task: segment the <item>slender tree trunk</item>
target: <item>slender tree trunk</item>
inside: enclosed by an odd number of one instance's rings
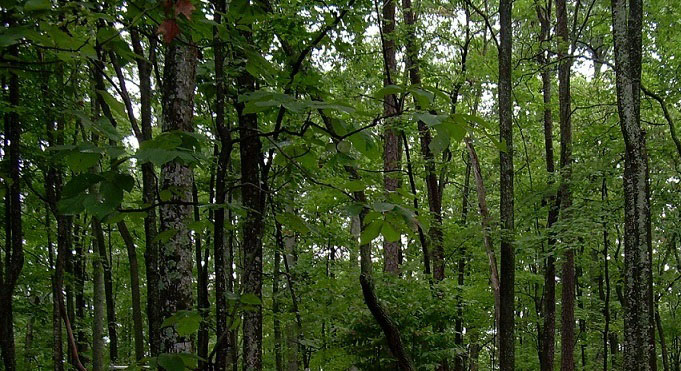
[[[198,307],[202,320],[199,326],[197,341],[197,354],[199,357],[199,369],[207,367],[203,360],[208,358],[208,344],[209,340],[208,325],[208,313],[210,309],[210,305],[208,297],[208,259],[207,248],[205,257],[202,253],[202,233],[197,232],[194,236],[195,244],[196,263],[198,276],[197,283],[197,297]],[[195,222],[200,222],[200,217],[198,205],[199,201],[198,196],[198,190],[194,178],[192,184],[192,199],[195,205],[193,207],[193,216]]]
[[[224,85],[225,81],[224,70],[224,53],[222,45],[223,41],[219,38],[217,26],[213,28],[214,45],[214,60],[216,76],[216,99],[215,103],[216,119],[216,129],[220,143],[220,147],[217,161],[216,184],[216,205],[225,204],[226,190],[226,176],[232,150],[231,134],[224,122]],[[224,235],[225,213],[225,208],[219,206],[214,213],[214,244],[216,308],[217,334],[218,338],[229,329],[227,323],[228,310],[226,299],[228,277],[227,273],[228,269],[227,264],[232,264],[230,260],[226,258]],[[220,371],[225,370],[230,361],[231,349],[235,347],[232,336],[228,336],[217,352],[216,359],[216,370]],[[217,12],[214,17],[216,23],[221,23],[223,16],[219,13],[225,11],[226,5],[224,0],[214,0],[214,5]]]
[[[386,118],[384,126],[384,168],[384,188],[387,199],[400,187],[401,173],[401,144],[399,132],[395,127],[396,121],[390,118]],[[383,0],[382,11],[383,15],[382,32],[382,39],[384,63],[384,86],[392,85],[396,76],[396,51],[394,31],[395,27],[395,0]],[[401,241],[389,241],[385,240],[383,244],[384,256],[384,271],[396,275],[400,272],[399,261],[401,246]],[[389,117],[397,115],[400,109],[396,94],[389,94],[384,97],[383,106],[384,116]]]
[[[670,371],[668,350],[667,347],[663,329],[662,324],[661,318],[659,313],[659,309],[656,305],[655,312],[655,320],[659,338],[660,340],[660,344],[662,355],[663,371]]]
[[[8,110],[4,117],[5,125],[5,144],[9,141],[9,148],[3,148],[3,157],[7,156],[9,177],[12,183],[7,185],[8,191],[5,195],[5,204],[7,208],[6,233],[6,246],[4,259],[0,264],[5,267],[0,269],[0,313],[3,313],[0,320],[0,346],[5,370],[10,371],[16,370],[16,359],[14,337],[13,306],[13,295],[16,284],[23,267],[24,257],[21,212],[22,207],[21,200],[20,148],[21,136],[21,127],[19,115],[16,109],[19,104],[19,81],[16,72],[10,72],[8,95],[9,106],[15,109]],[[11,46],[8,53],[14,57],[18,57],[18,46]]]
[[[557,220],[559,208],[558,198],[553,195],[545,200],[549,207],[546,226],[549,234],[547,241],[548,255],[545,260],[543,309],[543,331],[541,338],[540,366],[542,371],[553,371],[553,367],[555,351],[555,278],[556,274],[555,259],[553,252],[555,241],[554,233],[550,230]],[[543,108],[543,118],[545,151],[546,169],[549,174],[549,184],[554,183],[555,164],[553,146],[553,121],[551,105],[551,74],[548,57],[548,43],[550,36],[551,1],[549,0],[545,7],[537,6],[536,10],[541,25],[540,40],[542,44],[542,49],[538,56],[538,61],[542,69],[541,76],[542,80]]]
[[[262,248],[263,218],[265,202],[260,171],[260,163],[263,157],[256,114],[244,114],[244,103],[240,102],[236,104],[239,127],[242,194],[242,204],[248,209],[243,224],[243,238],[242,249],[244,256],[244,267],[242,279],[242,290],[244,294],[250,294],[262,298]],[[255,310],[244,313],[243,328],[243,371],[262,370],[262,305]],[[241,95],[255,90],[255,80],[245,69],[237,78],[237,85]],[[245,38],[251,40],[251,31],[241,31]]]
[[[76,319],[75,323],[77,347],[78,352],[81,354],[86,353],[88,345],[85,330],[85,315],[86,303],[84,290],[87,261],[82,247],[86,244],[85,232],[80,227],[79,219],[76,219],[76,233],[73,234],[76,239],[74,246],[75,254],[74,270],[75,268],[75,313]],[[86,363],[84,358],[82,362]],[[84,220],[82,223],[87,224]],[[83,231],[80,233],[77,231]]]
[[[160,350],[160,327],[161,321],[160,314],[159,279],[158,257],[159,245],[156,240],[157,232],[157,213],[156,208],[148,210],[144,218],[145,242],[145,258],[147,297],[146,309],[148,322],[148,333],[151,356],[157,355]],[[141,134],[137,139],[140,144],[152,138],[152,111],[151,102],[152,98],[151,81],[152,65],[145,55],[138,29],[134,27],[129,30],[134,53],[142,57],[136,59],[138,71],[140,94],[140,112]],[[141,165],[142,173],[142,199],[144,203],[150,205],[156,202],[157,186],[157,181],[153,163],[148,162]],[[155,45],[150,43],[151,54],[155,53]]]
[[[495,322],[499,322],[501,304],[500,285],[500,279],[497,267],[497,263],[491,233],[491,219],[487,205],[486,196],[486,190],[484,184],[477,154],[475,150],[470,136],[465,138],[466,146],[468,150],[475,181],[478,200],[478,207],[481,218],[481,225],[483,232],[483,240],[486,253],[488,257],[488,263],[490,271],[490,285],[494,294],[495,308]]]
[[[624,336],[623,369],[635,371],[653,371],[657,369],[656,358],[652,279],[652,249],[650,211],[650,195],[648,158],[646,150],[645,133],[641,128],[640,109],[643,1],[639,0],[630,0],[627,7],[626,0],[612,0],[612,11],[616,72],[616,86],[619,118],[625,144],[624,196],[625,222],[624,251],[625,256],[624,287]]]
[[[161,188],[172,192],[169,203],[160,206],[161,233],[170,231],[170,238],[161,246],[159,266],[160,276],[161,319],[165,319],[182,310],[190,310],[193,305],[193,285],[192,280],[194,247],[187,224],[192,217],[192,188],[193,180],[192,169],[181,161],[174,160],[163,165],[161,176]],[[196,66],[198,51],[194,45],[175,40],[166,48],[163,93],[163,132],[175,131],[193,132],[193,108]],[[170,353],[194,352],[192,338],[180,335],[171,327],[161,328],[161,351]]]
[[[463,334],[464,329],[463,316],[463,304],[461,294],[457,292],[457,313],[455,323],[455,346],[462,352],[455,357],[454,371],[465,371],[466,354],[463,351],[464,347]],[[461,226],[465,226],[467,222],[470,185],[470,177],[472,166],[471,160],[469,156],[466,166],[462,203]],[[463,288],[464,283],[466,259],[466,250],[462,243],[459,253],[457,268],[457,282],[460,288]]]
[[[610,287],[609,264],[608,254],[609,246],[609,237],[607,225],[604,216],[603,225],[603,255],[605,290],[603,297],[604,302],[603,313],[604,317],[603,346],[603,371],[608,371],[608,343],[610,336],[609,329],[610,331]],[[603,203],[607,200],[607,182],[604,176],[602,183],[601,195]]]
[[[105,292],[104,273],[102,261],[102,256],[97,253],[93,259],[93,305],[94,309],[93,316],[92,332],[93,336],[92,343],[92,371],[105,371],[104,356],[104,350],[105,346],[104,339],[104,330],[106,305]],[[94,235],[93,246],[93,251],[101,251],[100,245],[104,245],[104,238],[100,223],[97,218],[92,217],[92,227]]]
[[[280,271],[280,263],[281,259],[280,246],[277,246],[274,251],[274,266],[272,288],[272,302],[273,320],[274,342],[275,366],[277,371],[283,371],[282,336],[280,316],[281,312],[280,307],[279,291],[280,285],[279,281]],[[281,239],[281,227],[277,222],[277,239]]]
[[[139,270],[136,249],[133,238],[129,231],[125,222],[121,221],[116,224],[120,234],[126,246],[128,257],[130,277],[130,281],[132,305],[133,327],[134,336],[135,358],[138,361],[144,357],[144,347],[143,324],[141,305],[139,282]]]
[[[560,169],[561,181],[559,192],[560,202],[560,217],[564,220],[569,220],[571,211],[569,210],[572,205],[571,194],[572,141],[570,80],[571,58],[568,50],[570,42],[567,24],[568,20],[566,2],[565,0],[556,0],[556,8],[557,20],[556,33],[558,37],[559,79],[559,112],[561,143]],[[574,357],[575,335],[575,320],[574,315],[576,280],[575,273],[575,263],[573,238],[567,237],[561,279],[562,287],[561,298],[561,371],[574,371],[575,367]]]
[[[512,25],[511,20],[512,0],[500,0],[499,11],[500,26],[499,69],[498,91],[500,140],[506,147],[500,154],[500,220],[501,224],[500,299],[499,334],[499,363],[501,371],[512,371],[515,366],[514,336],[515,270],[515,256],[513,246],[514,220],[514,190],[513,154],[511,77],[512,67],[511,63],[512,43]]]

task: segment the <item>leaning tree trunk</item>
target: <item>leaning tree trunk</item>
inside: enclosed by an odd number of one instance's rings
[[[174,160],[163,165],[161,176],[161,189],[170,191],[172,195],[167,203],[160,207],[161,232],[171,235],[161,246],[159,266],[160,276],[160,290],[161,318],[165,319],[181,310],[188,310],[192,308],[193,300],[193,251],[194,247],[187,223],[192,219],[192,186],[193,182],[192,169],[183,162]],[[175,40],[169,45],[166,50],[162,104],[163,108],[163,132],[175,131],[186,132],[193,132],[193,105],[195,85],[195,78],[198,49],[193,45],[184,41]],[[172,326],[161,329],[160,340],[161,352],[172,353],[193,352],[193,342],[191,338],[179,335]]]
[[[649,371],[656,370],[655,336],[652,279],[652,250],[650,208],[649,170],[644,131],[641,128],[640,115],[641,65],[642,45],[642,0],[630,0],[628,6],[624,0],[612,0],[612,12],[616,70],[616,86],[619,118],[625,144],[624,194],[625,224],[624,249],[625,256],[624,273],[624,338],[623,369],[635,371],[642,370]]]
[[[507,147],[500,152],[500,210],[501,234],[500,279],[499,358],[500,371],[510,371],[514,369],[515,360],[514,343],[514,329],[515,259],[513,247],[514,217],[514,198],[513,191],[514,187],[513,158],[511,77],[512,27],[511,18],[512,0],[500,0],[499,11],[500,24],[499,69],[498,93],[500,141]]]

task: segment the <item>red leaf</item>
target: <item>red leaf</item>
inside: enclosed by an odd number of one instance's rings
[[[190,0],[178,0],[175,6],[175,15],[183,14],[187,19],[191,19],[192,12],[195,10],[195,6],[192,4]]]
[[[179,27],[174,19],[165,19],[159,26],[156,33],[162,34],[164,39],[164,43],[169,43],[178,35],[180,31]]]

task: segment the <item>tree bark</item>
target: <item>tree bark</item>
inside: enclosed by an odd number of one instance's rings
[[[499,363],[501,371],[511,371],[515,368],[514,334],[515,272],[515,257],[513,245],[514,221],[514,189],[513,154],[511,77],[512,69],[511,61],[512,45],[512,25],[511,20],[512,0],[500,0],[499,11],[500,27],[499,70],[498,94],[500,141],[506,146],[505,150],[500,151],[500,220],[501,224],[500,299],[499,342]]]
[[[652,371],[656,370],[655,336],[652,279],[652,239],[650,213],[650,195],[648,159],[645,140],[645,132],[641,129],[640,110],[642,37],[642,18],[643,8],[641,0],[630,0],[628,6],[625,0],[612,0],[612,14],[614,39],[617,101],[621,129],[625,144],[624,194],[625,224],[624,249],[625,256],[624,287],[624,338],[623,369],[637,371],[641,370]]]
[[[182,310],[191,310],[193,303],[193,285],[192,280],[194,247],[187,224],[192,219],[192,188],[193,180],[192,169],[183,162],[174,160],[163,165],[161,176],[161,189],[170,191],[171,195],[169,202],[160,207],[161,231],[170,236],[161,247],[159,267],[160,275],[160,290],[161,318],[165,319]],[[196,66],[198,51],[194,45],[176,40],[166,48],[163,93],[163,132],[173,131],[188,132],[193,131],[193,108]],[[172,353],[193,352],[193,342],[191,338],[179,335],[172,326],[161,329],[161,352]]]
[[[5,145],[9,139],[9,148],[3,148],[3,157],[7,155],[8,161],[9,179],[6,179],[7,191],[5,197],[5,204],[7,208],[6,233],[6,245],[4,260],[0,263],[5,267],[0,269],[0,312],[4,314],[0,320],[0,346],[5,370],[12,371],[16,370],[16,359],[14,337],[13,306],[13,295],[16,284],[23,267],[24,257],[21,212],[22,207],[21,190],[20,157],[21,125],[19,115],[16,109],[19,105],[19,80],[16,72],[10,71],[10,75],[8,87],[8,102],[10,107],[14,108],[5,113]],[[18,57],[18,46],[11,46],[8,53],[14,57]]]
[[[560,203],[560,218],[565,221],[570,220],[572,201],[570,184],[572,169],[572,141],[570,79],[571,59],[569,52],[570,39],[567,24],[568,20],[566,0],[556,0],[556,10],[557,18],[556,33],[558,37],[559,79],[559,110],[561,154],[560,159],[560,166],[561,182],[559,191]],[[562,287],[561,294],[561,371],[574,371],[575,365],[574,359],[575,333],[575,320],[574,315],[576,280],[575,273],[575,263],[573,239],[567,236],[561,278]]]
[[[105,371],[104,358],[104,350],[105,346],[104,339],[104,331],[106,304],[105,293],[104,272],[100,254],[98,253],[93,259],[93,309],[92,340],[92,371]],[[93,246],[93,251],[101,251],[100,245],[104,245],[104,238],[100,223],[94,216],[92,219],[92,227],[94,235]]]
[[[216,98],[215,103],[216,119],[215,119],[217,135],[221,144],[217,160],[216,183],[216,197],[215,204],[224,206],[226,194],[226,176],[232,150],[231,134],[224,122],[225,103],[224,98],[224,85],[225,81],[224,70],[224,49],[216,26],[213,30],[214,44],[214,52]],[[217,331],[218,336],[229,330],[227,323],[228,310],[226,301],[227,287],[227,264],[231,264],[226,257],[224,235],[225,207],[218,207],[214,212],[214,241],[216,310]],[[232,343],[233,336],[228,336],[217,351],[216,358],[216,371],[226,370],[228,364],[232,363],[231,358],[231,349],[236,345]],[[225,11],[226,5],[224,0],[213,0],[216,11],[214,18],[215,22],[219,24],[223,21],[220,13]]]
[[[401,172],[401,141],[398,131],[395,127],[396,121],[390,117],[395,116],[399,113],[400,109],[396,94],[389,94],[384,97],[383,103],[385,120],[384,127],[384,167],[384,190],[388,199],[400,186]],[[395,0],[383,0],[382,11],[383,15],[382,32],[382,40],[384,63],[384,86],[393,85],[393,79],[396,75],[396,68],[395,23]],[[399,274],[400,268],[399,258],[401,253],[401,241],[385,241],[383,242],[384,258],[384,271],[395,275]]]
[[[258,128],[257,115],[243,113],[245,105],[243,102],[237,102],[236,109],[238,118],[240,141],[241,180],[242,204],[248,209],[243,224],[243,234],[244,238],[242,246],[244,261],[244,267],[242,279],[242,290],[244,294],[251,294],[262,299],[262,247],[263,219],[265,207],[265,196],[262,190],[263,185],[260,175],[260,164],[263,157]],[[244,313],[243,328],[243,365],[244,371],[258,370],[262,369],[262,305],[255,310]],[[237,78],[237,85],[241,95],[255,90],[255,80],[245,69]],[[241,31],[244,37],[249,41],[252,36],[251,31]]]
[[[542,371],[553,371],[553,367],[555,352],[555,317],[556,313],[555,300],[555,278],[556,274],[555,259],[553,252],[555,244],[555,237],[551,228],[558,219],[559,205],[558,198],[554,195],[550,195],[545,201],[548,206],[548,211],[546,227],[548,231],[547,248],[548,255],[545,260],[543,312],[543,330],[541,336],[540,367]],[[538,56],[538,61],[542,69],[541,76],[542,80],[544,137],[546,169],[549,174],[549,184],[554,184],[555,163],[553,145],[553,121],[551,105],[551,74],[548,57],[548,44],[550,37],[551,0],[549,0],[545,7],[537,6],[536,10],[541,25],[540,40],[542,44],[542,49]]]
[[[135,358],[138,361],[144,357],[144,348],[143,321],[141,307],[141,297],[139,285],[139,270],[136,249],[133,238],[129,231],[125,222],[121,221],[116,224],[120,234],[126,246],[128,257],[130,276],[130,281],[132,305],[133,325],[134,336]]]

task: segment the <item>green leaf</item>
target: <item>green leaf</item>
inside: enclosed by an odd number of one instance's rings
[[[442,122],[444,118],[443,116],[436,115],[428,113],[422,113],[418,112],[413,114],[413,117],[415,120],[424,122],[427,126],[432,127],[436,126],[442,123]]]
[[[67,165],[74,171],[84,171],[89,169],[97,164],[101,157],[101,153],[88,152],[72,151],[66,155],[65,161]]]
[[[400,233],[394,228],[390,222],[385,221],[382,226],[381,233],[386,240],[390,242],[395,242],[400,240]]]
[[[381,99],[386,96],[389,95],[398,94],[402,92],[403,90],[402,88],[396,85],[388,85],[378,90],[374,95],[375,98]]]
[[[431,141],[429,145],[430,150],[435,154],[438,154],[442,152],[448,147],[450,142],[449,137],[448,135],[442,133],[438,133]]]
[[[27,11],[38,11],[49,10],[51,7],[51,2],[48,0],[28,0],[24,6],[24,10]]]
[[[241,294],[240,300],[242,304],[258,306],[260,306],[262,302],[261,302],[260,298],[255,295],[251,293],[247,293],[242,295]]]
[[[360,245],[364,245],[369,243],[377,237],[381,231],[383,222],[383,220],[375,220],[366,226],[362,231],[360,235]]]
[[[374,210],[378,212],[387,212],[393,210],[395,207],[395,205],[391,203],[381,202],[377,202],[373,204],[373,206]]]
[[[299,216],[293,213],[289,212],[285,212],[276,215],[276,220],[281,224],[289,228],[293,231],[300,234],[307,234],[311,232],[310,228],[305,221]]]
[[[185,365],[183,359],[177,354],[168,354],[164,353],[159,355],[157,359],[157,364],[167,371],[185,371]]]

